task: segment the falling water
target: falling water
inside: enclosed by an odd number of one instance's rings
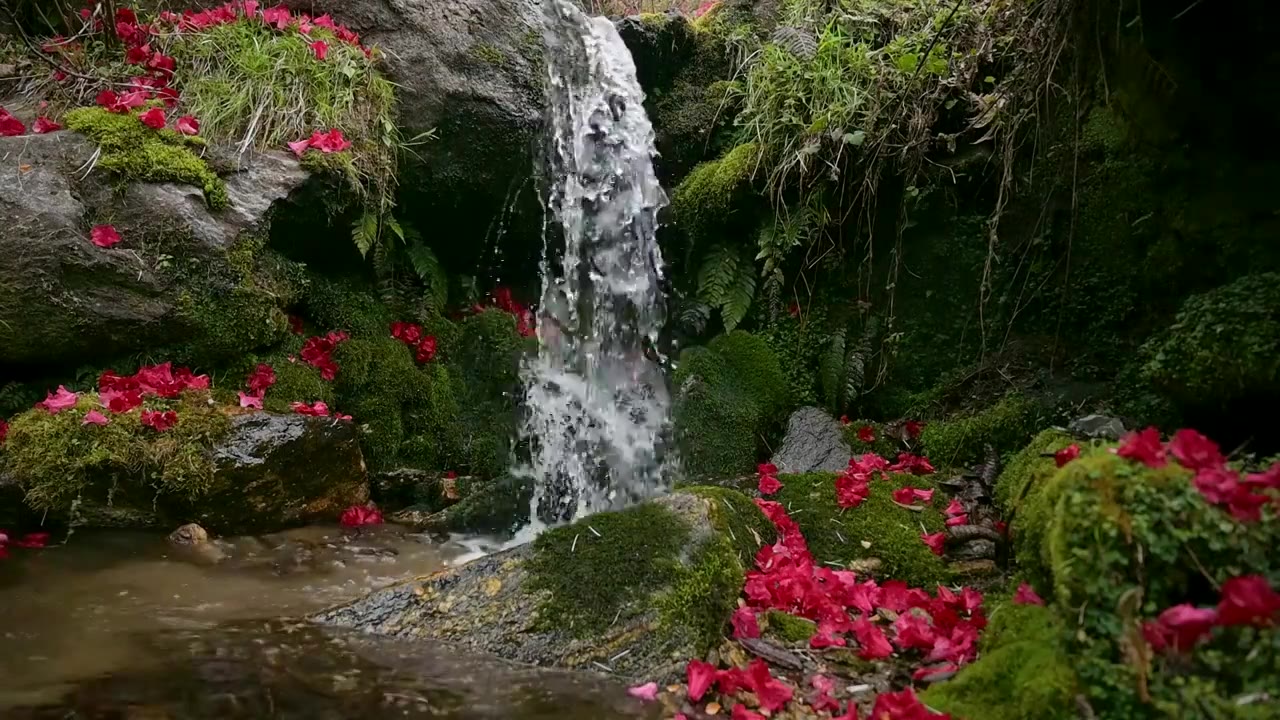
[[[667,199],[653,172],[654,140],[631,54],[608,19],[588,17],[569,0],[545,0],[550,140],[548,210],[558,223],[549,223],[542,265],[543,292],[538,317],[539,354],[524,367],[529,412],[523,434],[532,448],[529,470],[537,487],[532,508],[535,521],[553,523],[633,502],[664,489],[662,441],[668,420],[669,397],[659,366],[645,356],[654,346],[662,313],[660,255],[655,239],[656,215]]]

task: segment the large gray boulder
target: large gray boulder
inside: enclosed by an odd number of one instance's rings
[[[325,418],[257,412],[233,416],[230,432],[216,443],[212,451],[216,471],[206,491],[192,499],[155,494],[151,487],[130,482],[111,483],[109,487],[92,486],[75,506],[69,522],[88,527],[131,528],[170,528],[194,521],[219,535],[265,533],[318,522],[334,522],[347,507],[368,503],[369,491],[366,468],[359,442],[359,432],[353,422]]]
[[[285,0],[292,9],[318,15],[325,12],[360,34],[363,42],[385,49],[385,73],[398,85],[399,123],[407,139],[431,130],[435,137],[408,152],[399,185],[405,197],[396,211],[420,229],[450,241],[443,246],[449,259],[473,269],[496,238],[490,236],[503,227],[508,236],[502,239],[503,261],[525,277],[539,255],[541,216],[533,176],[534,160],[542,135],[545,71],[540,0]]]
[[[787,431],[781,446],[771,461],[782,473],[840,472],[846,469],[853,452],[844,438],[839,423],[825,412],[815,407],[804,407],[794,412],[789,419]]]
[[[118,191],[112,178],[92,167],[96,145],[76,133],[66,132],[0,138],[0,317],[0,366],[78,367],[184,338],[192,329],[178,317],[183,294],[191,291],[190,283],[175,283],[174,268],[198,266],[201,279],[230,292],[244,274],[229,266],[226,252],[242,233],[262,228],[272,205],[300,187],[309,175],[286,154],[249,155],[225,178],[231,205],[220,212],[209,211],[199,188],[174,184],[132,184]],[[89,241],[94,222],[113,224],[125,240],[113,248],[100,248]]]

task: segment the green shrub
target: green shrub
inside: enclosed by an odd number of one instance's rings
[[[985,410],[971,415],[927,423],[922,430],[921,443],[925,453],[938,468],[970,465],[986,460],[985,445],[990,444],[998,453],[1010,453],[1026,444],[1041,422],[1041,410],[1035,402],[1020,394],[1011,394]]]
[[[1142,347],[1143,376],[1183,406],[1227,405],[1234,400],[1257,395],[1273,395],[1280,391],[1280,273],[1263,273],[1245,276],[1229,284],[1187,299],[1170,327],[1157,334]]]
[[[787,382],[776,357],[763,339],[741,330],[714,338],[706,347],[688,349],[682,354],[674,381],[679,390],[674,412],[675,429],[684,469],[692,477],[730,477],[752,470],[764,445],[764,437],[780,420],[788,408]]]

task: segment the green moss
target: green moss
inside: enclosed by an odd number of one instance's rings
[[[364,285],[350,279],[332,279],[311,273],[304,300],[303,313],[319,327],[328,330],[343,330],[355,336],[387,336],[390,332],[390,324],[395,319],[388,308]]]
[[[900,441],[886,433],[886,426],[882,423],[861,419],[857,419],[842,426],[842,435],[856,457],[870,452],[891,460],[906,449]],[[871,427],[875,436],[872,442],[864,442],[859,435],[859,430],[864,427]]]
[[[751,470],[764,446],[764,437],[779,423],[789,404],[786,380],[776,357],[763,339],[745,332],[738,331],[714,338],[706,348],[690,348],[682,354],[674,381],[680,392],[673,414],[684,469],[690,477],[731,477]]]
[[[946,528],[939,506],[945,505],[940,494],[920,513],[896,505],[892,499],[892,490],[907,486],[926,489],[934,486],[928,477],[894,476],[872,482],[870,496],[857,508],[842,510],[836,504],[835,475],[828,473],[781,476],[783,487],[776,497],[788,510],[799,525],[817,561],[845,565],[868,558],[878,558],[882,563],[876,575],[904,581],[913,586],[931,587],[948,579],[948,571],[941,558],[934,555],[921,539],[922,530],[933,534]]]
[[[26,492],[26,502],[38,511],[66,511],[82,493],[95,492],[104,495],[119,493],[144,503],[157,495],[170,495],[177,499],[193,499],[209,488],[214,470],[210,452],[216,442],[230,430],[230,420],[222,408],[209,405],[207,393],[189,392],[177,400],[148,399],[145,409],[174,410],[180,415],[177,425],[161,434],[141,425],[139,411],[110,415],[110,423],[103,426],[81,424],[87,411],[102,408],[95,392],[83,394],[75,407],[53,415],[42,409],[33,409],[12,418],[5,452],[7,470]]]
[[[1032,487],[1036,487],[1055,473],[1057,469],[1056,458],[1045,455],[1057,452],[1077,442],[1070,435],[1058,430],[1050,429],[1041,432],[1022,450],[1011,459],[997,480],[994,490],[994,501],[1007,513],[1013,513]]]
[[[696,243],[716,239],[731,217],[742,210],[750,195],[751,181],[759,161],[758,146],[748,143],[737,146],[720,159],[700,164],[680,183],[672,194],[671,209],[677,225]]]
[[[925,453],[937,467],[950,467],[974,464],[985,459],[985,445],[989,444],[999,452],[1007,453],[1024,446],[1040,423],[1040,410],[1035,402],[1019,394],[1010,394],[989,408],[969,416],[927,423],[922,431],[921,442]]]
[[[688,525],[666,508],[650,503],[617,512],[600,513],[572,525],[545,531],[534,543],[534,553],[527,565],[530,589],[548,592],[539,612],[539,622],[548,628],[562,629],[582,638],[603,631],[616,621],[626,621],[619,613],[635,607],[669,582],[679,565],[680,557],[691,535]],[[707,582],[724,582],[723,570],[715,560],[703,556],[695,565],[708,562],[717,567],[708,567]]]
[[[1004,605],[993,612],[990,625],[984,633],[979,660],[963,668],[953,679],[931,686],[921,695],[922,701],[931,708],[957,717],[988,718],[992,720],[1064,720],[1075,717],[1075,699],[1078,683],[1072,663],[1063,646],[1065,631],[1050,610],[1037,606]]]
[[[736,490],[715,486],[691,486],[681,488],[680,492],[697,496],[710,501],[710,517],[716,530],[728,536],[738,560],[743,567],[753,567],[755,556],[761,546],[772,544],[776,539],[776,528],[763,514],[751,499]]]
[[[495,67],[501,67],[506,61],[504,54],[496,46],[486,43],[477,43],[470,48],[470,54],[479,59]]]
[[[810,620],[779,611],[770,611],[765,614],[765,631],[788,643],[805,643],[816,634],[816,624]]]
[[[736,607],[745,577],[744,567],[737,558],[735,545],[728,537],[718,536],[705,542],[698,548],[687,566],[677,566],[670,588],[654,600],[660,614],[660,622],[675,634],[687,637],[700,655],[722,642],[726,622]]]
[[[98,107],[77,108],[67,114],[65,120],[68,128],[85,135],[98,144],[102,151],[96,166],[128,181],[184,183],[201,188],[211,209],[224,209],[229,202],[225,184],[193,150],[197,146],[188,138],[172,130],[154,130],[142,124],[136,115],[112,113]]]
[[[1142,349],[1144,378],[1185,406],[1227,405],[1235,400],[1252,396],[1270,396],[1280,393],[1280,355],[1275,351],[1280,345],[1280,273],[1262,273],[1245,276],[1229,284],[1187,299],[1172,325],[1152,338]]]
[[[221,274],[211,273],[207,263],[197,258],[187,258],[176,264],[172,272],[171,284],[181,289],[178,295],[178,316],[187,330],[188,340],[170,351],[167,356],[176,361],[205,364],[236,358],[248,352],[275,345],[289,336],[289,321],[282,308],[292,300],[303,282],[298,266],[263,249],[264,239],[255,235],[244,235],[227,252],[228,271]]]
[[[276,382],[264,395],[264,409],[279,412],[289,412],[293,402],[313,403],[321,400],[331,407],[335,407],[335,398],[332,383],[323,379],[319,370],[308,364],[301,362],[290,362],[286,357],[276,356],[264,360],[273,366],[276,376]]]

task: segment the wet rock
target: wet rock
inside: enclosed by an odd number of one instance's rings
[[[838,422],[825,412],[815,407],[805,407],[794,412],[789,419],[787,431],[781,447],[771,460],[783,473],[842,472],[847,468],[853,452],[844,439]]]
[[[398,184],[408,198],[398,205],[415,225],[436,228],[457,240],[450,252],[466,257],[464,266],[473,266],[483,258],[489,222],[476,222],[476,218],[503,218],[507,235],[503,239],[503,259],[523,272],[520,262],[535,262],[541,250],[541,212],[530,176],[543,122],[543,76],[542,3],[538,0],[309,0],[286,0],[286,6],[315,15],[328,13],[360,34],[363,42],[386,49],[385,72],[398,86],[399,121],[406,139],[431,130],[435,137],[407,156]],[[527,222],[512,222],[513,205],[518,217]]]
[[[214,451],[216,470],[212,487],[190,508],[191,518],[221,533],[266,531],[318,521],[332,521],[347,507],[367,502],[369,497],[366,470],[355,424],[331,419],[268,413],[254,413],[234,416],[230,433]]]
[[[968,561],[994,558],[996,553],[995,543],[986,539],[974,539],[956,548],[948,551],[949,557],[959,561]]]
[[[239,277],[228,264],[225,251],[243,231],[261,228],[272,205],[300,186],[308,178],[297,162],[283,154],[251,155],[226,180],[231,206],[220,212],[209,211],[199,188],[172,184],[131,184],[117,194],[113,178],[93,168],[94,143],[75,133],[66,131],[0,139],[0,286],[0,365],[90,364],[181,339],[193,330],[179,317],[181,293],[190,289],[173,280],[160,253],[174,254],[175,248],[141,242],[142,237],[176,243],[184,260],[199,263],[202,275],[212,281]],[[114,249],[98,248],[88,240],[92,222],[112,222],[126,240]]]
[[[1082,437],[1096,439],[1118,440],[1125,434],[1126,429],[1122,421],[1116,417],[1099,414],[1092,414],[1072,420],[1067,429],[1073,434]]]
[[[189,523],[180,527],[170,534],[167,539],[172,544],[180,546],[188,546],[210,542],[208,534],[203,527],[195,523]]]
[[[718,488],[689,489],[619,512],[601,513],[543,534],[534,543],[499,552],[429,577],[379,590],[355,602],[315,614],[316,622],[401,638],[440,640],[526,663],[598,670],[648,680],[677,677],[688,657],[700,657],[723,638],[723,626],[735,607],[744,571],[761,542],[772,542],[771,526],[746,497]]]
[[[509,476],[486,482],[471,481],[463,486],[465,494],[461,501],[442,509],[435,502],[414,505],[392,514],[389,518],[394,522],[420,529],[443,533],[509,534],[529,521],[534,489],[530,479]]]

